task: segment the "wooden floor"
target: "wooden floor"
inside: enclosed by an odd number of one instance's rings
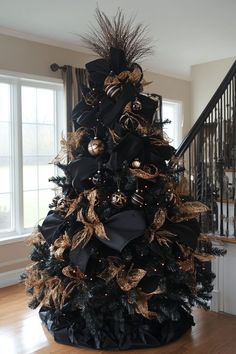
[[[31,353],[50,354],[70,354],[74,353],[81,354],[93,354],[110,353],[105,351],[80,349],[66,346],[55,343],[52,337],[42,325],[39,318],[36,310],[31,310],[27,308],[27,297],[24,293],[23,285],[19,284],[11,287],[0,289],[0,354],[27,354]],[[236,354],[236,316],[196,310],[194,314],[196,325],[190,331],[177,341],[164,347],[146,350],[134,350],[127,352],[130,354],[200,354]]]

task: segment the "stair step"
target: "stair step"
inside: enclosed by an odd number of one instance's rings
[[[224,171],[227,172],[236,172],[236,168],[225,168]]]
[[[235,244],[236,246],[236,236],[231,236],[229,237],[217,235],[207,234],[201,234],[200,236],[200,240],[202,238],[204,241],[204,238],[208,238],[212,241],[220,241],[224,243],[226,243]]]

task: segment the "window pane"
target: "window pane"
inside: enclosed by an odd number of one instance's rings
[[[54,170],[54,166],[52,165],[40,165],[38,169],[38,173],[39,183],[38,185],[39,189],[52,188],[56,187],[54,186],[56,185],[51,182],[47,182],[49,181],[47,180],[55,174]]]
[[[10,123],[6,122],[0,122],[0,156],[9,156],[10,154]]]
[[[10,161],[9,157],[1,157],[0,155],[0,193],[9,193],[10,191],[10,182],[11,178],[10,173]]]
[[[10,170],[11,172],[11,113],[10,109],[11,105],[10,98],[10,85],[5,83],[0,83],[0,232],[7,231],[11,231],[13,226],[12,214],[11,195],[12,189],[11,182],[12,178]]]
[[[54,131],[55,127],[53,126],[47,125],[43,125],[39,124],[38,127],[38,154],[41,155],[47,155],[54,156],[54,144],[55,146],[54,137]]]
[[[55,155],[56,150],[55,147],[56,126],[55,117],[55,90],[40,88],[22,87],[22,113],[24,122],[22,127],[23,139],[23,170],[24,192],[24,228],[31,228],[38,223],[39,219],[46,216],[48,210],[48,206],[54,194],[50,189],[56,186],[52,183],[48,182],[48,179],[55,174],[53,165],[48,164]],[[26,106],[30,103],[30,107]]]
[[[5,83],[0,83],[0,121],[10,121],[10,85]]]
[[[53,196],[54,198],[54,193],[52,190],[48,189],[49,190],[43,190],[39,191],[39,220],[46,217],[47,213],[48,213],[49,205],[52,200]]]
[[[24,191],[31,190],[36,190],[38,187],[38,174],[37,157],[29,157],[27,156],[23,158],[23,189]]]
[[[31,228],[38,224],[38,220],[39,222],[38,213],[38,191],[28,191],[24,192],[24,227],[27,228]]]
[[[37,155],[37,125],[35,124],[23,124],[22,128],[23,140],[23,155],[29,155],[33,156]]]
[[[37,89],[37,119],[38,123],[46,123],[48,124],[53,123],[54,119],[54,94],[53,90],[47,89]]]
[[[170,140],[170,144],[176,148],[178,147],[180,143],[182,138],[181,133],[182,130],[181,103],[176,102],[172,101],[163,101],[163,120],[169,119],[171,122],[164,125],[164,131],[167,135]]]
[[[11,207],[11,195],[10,193],[6,193],[2,194],[1,192],[0,197],[0,227],[1,231],[7,230],[5,231],[7,231],[11,230],[12,226]]]
[[[22,122],[28,122],[32,123],[36,122],[36,114],[37,102],[36,97],[37,99],[36,93],[37,95],[37,89],[32,87],[23,86],[22,89],[21,93],[22,99]]]

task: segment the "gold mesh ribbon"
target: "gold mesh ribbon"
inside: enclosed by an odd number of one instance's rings
[[[122,83],[128,81],[134,84],[139,83],[142,77],[142,73],[141,69],[137,66],[136,65],[132,71],[127,70],[122,72],[117,75],[111,75],[107,76],[104,82],[104,85],[105,87],[109,85],[117,85]]]
[[[98,199],[97,190],[93,189],[94,190],[85,191],[84,196],[88,199],[89,203],[89,207],[87,213],[81,208],[77,214],[77,221],[81,222],[84,226],[82,230],[75,234],[72,239],[72,250],[82,244],[83,246],[87,244],[91,238],[94,233],[100,238],[109,240],[106,234],[104,226],[99,219],[94,209]]]
[[[136,313],[140,314],[146,318],[149,319],[153,319],[159,316],[158,315],[156,312],[148,310],[148,300],[149,300],[155,295],[162,294],[164,291],[160,289],[160,287],[159,286],[156,290],[150,293],[146,293],[141,290],[142,289],[137,289],[137,297],[134,301],[130,296],[128,301],[130,304],[134,304]]]
[[[46,242],[42,234],[38,229],[39,228],[35,228],[32,232],[30,236],[29,237],[26,242],[27,242],[27,245],[31,246],[33,245],[42,244]]]
[[[197,201],[187,202],[182,202],[179,197],[175,194],[174,193],[175,206],[177,210],[177,214],[169,218],[172,222],[180,222],[182,221],[191,219],[197,217],[195,216],[201,213],[205,213],[209,211],[209,209],[206,205],[202,203]]]
[[[67,277],[75,280],[79,282],[82,282],[87,276],[82,272],[78,266],[72,266],[68,265],[62,269],[62,273]]]
[[[111,256],[109,256],[108,258],[107,256],[108,265],[106,269],[105,269],[99,274],[96,276],[104,280],[108,283],[110,280],[114,279],[117,275],[124,267],[124,266],[121,262],[120,258]]]
[[[153,224],[152,227],[153,227],[157,230],[161,228],[165,222],[166,218],[166,212],[165,210],[160,208],[161,209],[158,209],[154,216]]]
[[[177,261],[177,265],[179,268],[180,269],[185,272],[189,272],[193,273],[195,269],[194,264],[194,258],[192,257],[190,258],[185,260],[181,260]]]
[[[55,240],[54,244],[50,246],[50,254],[54,256],[56,259],[60,260],[64,260],[63,255],[65,250],[71,247],[71,240],[67,233],[66,233],[62,235],[57,239]]]
[[[145,165],[143,169],[137,169],[129,168],[129,171],[131,175],[142,179],[147,180],[152,179],[160,175],[160,174],[157,167],[155,165],[151,164],[151,165],[146,166]]]
[[[136,287],[140,281],[146,274],[147,273],[146,271],[142,269],[135,268],[127,271],[124,269],[120,270],[117,275],[117,282],[121,289],[126,292]]]
[[[67,158],[71,161],[75,159],[76,155],[76,151],[79,146],[80,146],[81,140],[84,136],[88,134],[87,129],[82,127],[78,129],[75,132],[67,133],[67,140],[62,134],[60,143],[61,145],[61,149],[57,156],[51,161],[51,163],[56,164],[65,160],[66,162]]]
[[[107,258],[108,262],[108,266],[103,272],[96,276],[106,281],[107,283],[111,280],[115,278],[118,284],[123,291],[128,291],[137,286],[141,279],[146,275],[146,271],[142,269],[135,268],[134,269],[132,265],[129,270],[125,270],[125,265],[123,264],[122,263],[120,258],[116,257],[109,257]]]

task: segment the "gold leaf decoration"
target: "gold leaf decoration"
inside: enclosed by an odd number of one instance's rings
[[[108,283],[110,280],[114,279],[117,275],[124,267],[125,266],[121,263],[121,259],[117,257],[109,256],[108,258],[107,256],[108,265],[109,266],[105,269],[99,274],[96,276],[104,280]]]
[[[195,270],[193,257],[189,258],[191,259],[181,260],[177,261],[177,265],[179,268],[185,272],[194,272],[194,270]]]
[[[157,167],[154,165],[147,165],[149,166],[144,166],[143,169],[136,169],[130,168],[129,170],[131,175],[139,178],[147,180],[152,179],[160,175],[160,174]]]
[[[135,305],[135,309],[137,313],[142,315],[143,316],[148,319],[153,319],[159,316],[158,315],[156,312],[154,312],[149,310],[148,307],[148,300],[150,300],[151,299],[153,295],[161,294],[164,292],[159,286],[156,290],[151,293],[146,293],[141,290],[142,289],[137,289],[137,295],[138,293],[136,300],[129,298],[128,302]]]
[[[76,209],[81,201],[82,197],[81,193],[79,196],[72,201],[70,205],[67,213],[66,216],[67,217],[73,213]]]
[[[165,210],[160,208],[161,209],[158,209],[154,216],[153,223],[153,227],[157,230],[161,228],[165,222],[166,218],[166,212]]]
[[[57,239],[55,240],[54,244],[50,246],[50,252],[56,259],[60,260],[64,260],[63,255],[64,251],[69,248],[71,247],[71,240],[67,233],[65,232],[66,233],[62,235]]]
[[[27,245],[31,246],[33,245],[42,244],[46,242],[42,234],[39,230],[38,228],[35,228],[32,232],[30,236],[27,240]]]
[[[191,219],[196,217],[196,215],[203,213],[209,212],[209,208],[204,204],[200,202],[197,201],[185,202],[183,204],[177,195],[175,195],[176,202],[177,214],[169,218],[172,222],[180,222],[182,221]]]
[[[135,268],[127,271],[124,269],[120,270],[117,275],[117,282],[120,287],[123,291],[128,291],[137,286],[141,279],[145,276],[147,272],[146,271],[142,269]]]
[[[104,226],[101,222],[94,209],[98,199],[98,190],[94,189],[84,192],[84,196],[88,199],[89,203],[89,207],[86,216],[84,210],[81,208],[77,214],[77,221],[81,222],[84,226],[83,229],[78,232],[73,236],[72,241],[72,250],[82,244],[84,247],[88,243],[94,233],[100,238],[109,240],[106,234]]]
[[[212,260],[216,258],[215,257],[214,255],[210,255],[205,253],[201,253],[195,252],[194,251],[193,256],[201,262],[207,262]]]
[[[70,162],[71,161],[75,159],[76,155],[76,151],[77,149],[80,145],[81,140],[84,136],[88,134],[87,129],[82,127],[78,129],[75,132],[67,133],[67,139],[62,135],[60,143],[61,145],[61,149],[59,153],[51,162],[51,163],[56,164],[65,160],[65,162],[68,158]]]
[[[86,275],[82,272],[78,266],[74,266],[68,265],[62,269],[62,272],[66,277],[71,278],[77,281],[81,281],[85,279],[86,277]]]

